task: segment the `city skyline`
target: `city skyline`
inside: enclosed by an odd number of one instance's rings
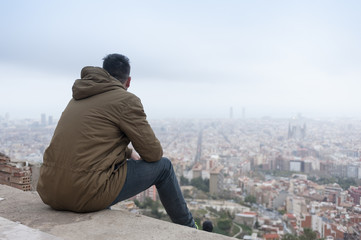
[[[342,238],[353,233],[354,239],[359,239],[361,215],[360,205],[361,188],[360,184],[361,178],[361,123],[359,119],[346,119],[334,121],[311,120],[300,117],[297,119],[274,119],[270,118],[238,120],[234,119],[202,120],[190,119],[184,120],[174,119],[150,121],[156,135],[162,145],[164,155],[171,160],[176,174],[180,181],[192,213],[199,221],[210,216],[204,213],[205,209],[209,211],[231,211],[235,216],[229,218],[230,223],[245,224],[268,240],[268,234],[277,234],[283,236],[288,233],[300,235],[306,228],[310,228],[322,237],[331,236]],[[46,125],[47,117],[44,113],[39,120],[7,121],[0,117],[0,183],[27,191],[35,189],[37,176],[44,152],[52,137],[55,125]],[[153,188],[139,196],[139,202],[149,196],[154,200],[158,200]],[[136,205],[123,202],[129,210],[143,212]],[[218,223],[220,214],[211,219]],[[234,231],[229,231],[228,236],[235,236]],[[13,176],[26,175],[20,179]],[[145,208],[144,213],[150,213]]]
[[[361,37],[360,15],[361,5],[360,1],[232,1],[170,1],[136,1],[128,2],[108,1],[100,3],[95,1],[21,1],[1,1],[0,28],[3,36],[0,41],[0,70],[2,74],[2,100],[0,104],[0,115],[10,114],[11,118],[38,118],[43,112],[58,119],[71,97],[71,88],[75,79],[79,78],[81,68],[85,66],[101,66],[103,57],[108,53],[118,52],[129,56],[132,67],[132,82],[129,91],[140,97],[148,117],[152,119],[173,118],[227,118],[232,106],[234,119],[242,117],[244,108],[247,117],[291,117],[301,113],[305,116],[314,118],[341,117],[361,117],[360,71],[361,51],[359,44]]]

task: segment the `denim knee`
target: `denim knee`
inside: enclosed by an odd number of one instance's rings
[[[169,177],[173,178],[174,177],[174,173],[173,166],[171,162],[168,158],[162,157],[160,161],[158,162],[161,164],[162,168],[162,172],[160,176],[160,185],[156,186],[159,187],[161,186],[164,181],[165,180],[169,178]]]
[[[168,167],[172,167],[172,163],[171,162],[168,158],[164,157],[163,156],[160,160],[164,166],[168,168]]]

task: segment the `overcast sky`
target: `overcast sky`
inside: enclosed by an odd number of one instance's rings
[[[361,117],[361,1],[314,1],[274,1],[270,0],[258,1],[212,1],[208,0],[156,1],[90,1],[55,1],[2,0],[0,4],[0,59],[1,87],[0,117],[9,112],[10,118],[40,118],[41,112],[58,118],[71,97],[71,86],[78,77],[83,66],[101,66],[103,57],[109,53],[121,53],[129,57],[132,65],[132,87],[128,90],[140,97],[149,118],[229,118],[231,106],[235,118],[241,117],[243,107],[247,117],[260,117],[265,116],[289,118],[299,113],[306,117]]]

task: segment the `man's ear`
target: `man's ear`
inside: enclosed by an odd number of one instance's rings
[[[130,87],[131,77],[128,77],[128,78],[125,84],[125,87],[128,88]]]

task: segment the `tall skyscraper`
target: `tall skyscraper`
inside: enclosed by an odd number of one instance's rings
[[[301,139],[305,138],[306,134],[306,128],[307,130],[306,124],[305,122],[301,128],[301,125],[296,123],[297,124],[291,125],[291,121],[289,124],[288,131],[288,139],[292,138]]]
[[[53,123],[53,116],[48,116],[48,125],[52,125]]]
[[[201,163],[197,163],[193,166],[192,171],[193,175],[193,179],[196,178],[202,177],[202,165]]]
[[[215,195],[219,195],[223,190],[223,176],[222,171],[223,167],[222,166],[218,166],[218,167],[213,168],[210,173],[210,177],[209,188],[210,194]]]
[[[44,114],[41,114],[41,126],[46,126],[47,124],[46,118],[46,114],[42,113]]]

